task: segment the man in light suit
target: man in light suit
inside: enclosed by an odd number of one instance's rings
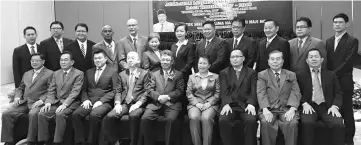
[[[120,64],[119,58],[119,54],[118,43],[113,40],[113,38],[112,38],[114,33],[112,27],[108,25],[104,25],[106,26],[103,26],[101,34],[103,36],[104,40],[100,42],[99,42],[93,46],[93,50],[92,51],[94,52],[100,49],[101,49],[106,52],[105,57],[106,55],[107,63],[106,61],[107,65],[108,65],[119,71],[118,69]]]
[[[277,35],[279,28],[278,22],[272,19],[266,19],[264,23],[264,32],[266,36],[266,38],[262,40],[258,43],[258,53],[256,67],[256,72],[260,72],[271,67],[268,65],[269,53],[273,51],[273,50],[277,50],[283,53],[283,60],[284,60],[282,68],[285,69],[289,70],[290,68],[290,46],[288,41],[281,37]]]
[[[297,145],[298,123],[299,115],[297,111],[300,102],[301,96],[295,73],[282,68],[283,62],[283,57],[282,52],[275,50],[270,52],[268,61],[270,68],[263,71],[259,72],[258,76],[257,85],[257,96],[260,109],[259,115],[261,124],[262,145],[275,145],[278,132],[278,128],[283,132],[285,140],[285,144],[290,145]]]
[[[325,68],[321,68],[321,64],[324,59],[320,49],[314,48],[305,53],[308,55],[306,61],[309,67],[304,70],[300,70],[297,74],[298,81],[302,96],[301,103],[302,104],[301,119],[303,143],[305,145],[313,145],[315,135],[316,121],[321,120],[330,128],[332,129],[330,135],[331,133],[330,143],[334,145],[344,145],[344,128],[343,119],[339,110],[341,108],[343,99],[342,96],[342,92],[337,78],[334,72],[330,71]]]
[[[328,70],[335,72],[340,84],[341,88],[343,92],[343,102],[341,110],[341,113],[344,119],[344,122],[346,126],[346,136],[345,141],[347,145],[354,145],[353,140],[355,132],[355,125],[352,101],[353,91],[354,86],[353,81],[353,77],[352,73],[354,64],[357,57],[357,53],[359,45],[359,40],[353,36],[347,33],[347,28],[349,25],[349,17],[345,14],[341,13],[334,16],[333,21],[333,27],[336,35],[326,40],[327,59],[327,64]]]
[[[161,9],[160,8],[157,12],[158,20],[159,22],[153,25],[153,32],[174,32],[175,25],[172,23],[167,21],[167,18],[165,10]]]
[[[75,30],[76,40],[72,42],[66,46],[64,51],[68,51],[72,53],[73,57],[74,63],[73,67],[84,72],[84,73],[89,69],[93,68],[92,52],[92,48],[95,43],[87,38],[88,36],[88,27],[86,24],[82,23],[78,23],[75,27]]]
[[[126,62],[126,58],[127,54],[131,51],[134,51],[138,53],[139,57],[140,58],[144,58],[142,57],[144,50],[145,52],[145,47],[148,42],[146,37],[142,36],[141,37],[138,33],[139,27],[138,21],[132,18],[127,21],[127,27],[129,31],[129,35],[119,40],[119,44],[117,50],[118,48],[120,52],[119,55],[121,67],[119,71],[120,71],[124,70],[128,68],[128,66]]]
[[[73,67],[74,61],[71,53],[65,50],[60,57],[60,63],[61,69],[55,72],[52,77],[52,80],[48,89],[47,97],[45,101],[45,106],[43,106],[38,114],[38,124],[40,124],[38,128],[38,140],[41,141],[47,142],[49,138],[49,131],[48,129],[50,120],[55,120],[56,125],[55,128],[54,138],[53,142],[56,144],[61,144],[63,141],[63,136],[65,131],[66,125],[66,120],[71,113],[79,106],[79,102],[76,100],[81,91],[81,88],[83,84],[84,73],[81,71]]]
[[[182,109],[182,105],[180,101],[181,97],[185,97],[185,92],[184,81],[182,75],[179,71],[172,69],[172,66],[174,62],[171,51],[167,50],[161,51],[161,61],[162,69],[152,73],[147,90],[149,94],[149,103],[146,107],[144,114],[141,119],[140,130],[145,131],[141,133],[141,144],[144,138],[144,145],[154,145],[155,143],[154,124],[157,120],[160,114],[164,114],[165,119],[166,123],[165,130],[165,145],[173,145],[179,143],[180,129],[178,116]]]
[[[87,143],[94,145],[98,143],[98,139],[102,118],[111,110],[117,84],[118,80],[118,72],[113,67],[106,64],[107,60],[106,53],[104,50],[100,49],[93,53],[94,63],[96,67],[88,70],[85,74],[84,81],[81,94],[81,98],[82,104],[73,112],[72,117],[73,125],[75,133],[75,139],[77,144],[82,144],[85,142],[85,138],[84,121],[85,117],[89,115],[89,122],[90,126],[85,126],[89,128],[89,133],[87,139],[88,139]]]
[[[219,117],[220,132],[223,144],[226,145],[234,145],[238,143],[235,139],[240,137],[238,133],[234,134],[235,128],[235,120],[241,120],[244,125],[244,132],[242,133],[244,136],[244,145],[253,145],[257,144],[257,119],[256,115],[257,97],[256,93],[257,73],[256,71],[244,65],[243,61],[245,59],[241,50],[232,50],[230,57],[231,66],[221,71],[220,75],[220,79],[221,87],[224,88],[221,92],[221,100],[222,110]]]
[[[24,28],[23,32],[25,40],[26,40],[26,44],[20,46],[14,49],[13,54],[12,67],[13,65],[13,73],[15,85],[15,88],[18,88],[21,82],[22,76],[23,78],[24,73],[32,69],[31,62],[30,64],[31,55],[38,52],[38,48],[39,48],[38,44],[36,44],[37,33],[35,28],[31,26],[27,26],[29,27]]]
[[[31,55],[31,64],[34,70],[27,71],[24,75],[22,81],[18,87],[15,92],[15,98],[11,108],[2,113],[2,119],[1,142],[5,142],[10,145],[15,144],[13,139],[14,133],[14,126],[18,119],[22,114],[29,113],[29,124],[27,140],[29,144],[33,144],[37,142],[37,138],[38,120],[38,112],[40,111],[40,107],[44,102],[46,98],[47,90],[52,78],[53,71],[50,70],[44,67],[45,60],[44,59],[44,55],[37,53]]]
[[[253,68],[255,62],[257,57],[257,42],[250,38],[244,35],[244,31],[246,30],[246,26],[245,19],[244,19],[237,17],[232,20],[232,33],[234,38],[229,38],[227,41],[228,46],[227,49],[227,58],[229,58],[230,55],[233,50],[241,50],[244,55],[244,60],[243,62],[246,67]],[[231,65],[229,60],[227,59],[226,63],[227,66]]]
[[[140,63],[139,55],[135,51],[130,51],[127,56],[128,69],[123,71],[119,75],[120,79],[118,82],[118,88],[116,91],[115,102],[115,106],[113,110],[107,114],[102,123],[102,132],[104,132],[104,136],[107,138],[106,141],[113,143],[118,140],[121,140],[117,136],[122,130],[118,127],[119,121],[123,115],[129,115],[130,129],[131,145],[137,145],[138,138],[139,132],[139,125],[141,116],[144,111],[144,107],[147,99],[146,84],[149,79],[149,73],[145,70],[141,69],[138,64]]]
[[[297,36],[298,37],[291,40],[289,40],[291,53],[290,54],[290,70],[294,72],[296,72],[304,70],[308,68],[308,66],[306,62],[307,56],[307,52],[311,49],[315,48],[319,49],[322,54],[326,58],[326,51],[324,42],[322,40],[310,36],[312,25],[312,23],[310,19],[306,17],[302,17],[296,20],[295,32]],[[326,60],[322,62],[322,67],[325,68],[327,67],[326,63],[328,59],[324,59]]]
[[[61,23],[63,22],[55,21],[50,24],[50,31],[52,36],[40,42],[39,48],[39,52],[45,55],[45,67],[53,71],[57,71],[61,68],[59,63],[61,54],[65,48],[72,40],[67,38],[63,37],[64,31],[64,25]]]
[[[215,35],[216,31],[214,22],[212,21],[207,21],[203,23],[203,35],[206,39],[202,39],[197,45],[196,50],[196,59],[194,60],[198,60],[199,56],[202,55],[208,55],[210,56],[210,60],[211,66],[209,69],[209,71],[214,73],[219,74],[221,70],[225,68],[226,61],[227,43],[223,40],[216,36]],[[195,72],[199,72],[198,71],[197,63],[193,63],[196,65],[193,67],[195,70]]]

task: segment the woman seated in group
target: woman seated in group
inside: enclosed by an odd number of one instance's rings
[[[160,37],[158,33],[151,33],[148,37],[147,52],[146,50],[143,54],[142,63],[142,68],[151,72],[154,72],[161,69],[160,56],[160,52],[159,48],[160,42]]]
[[[216,113],[219,108],[219,103],[218,105],[219,100],[220,86],[218,75],[214,73],[209,72],[210,65],[209,60],[210,60],[209,56],[201,55],[198,61],[198,66],[199,72],[190,76],[187,84],[187,88],[186,93],[189,103],[187,107],[188,113],[190,120],[190,129],[192,140],[194,145],[211,145],[213,129],[214,119]]]

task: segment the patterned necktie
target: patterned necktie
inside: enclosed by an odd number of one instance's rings
[[[299,40],[298,44],[298,48],[299,54],[301,54],[302,46],[303,41],[301,40]]]
[[[238,42],[239,41],[235,38],[233,46],[233,51],[237,46]]]
[[[34,71],[33,78],[32,76],[32,81],[33,83],[38,74],[38,72]]]
[[[137,41],[137,39],[135,38],[133,38],[133,44],[136,51],[137,51],[137,45],[136,47]]]
[[[107,47],[107,48],[111,53],[112,57],[114,53],[112,49],[112,45],[110,43]]]
[[[267,41],[266,46],[267,49],[268,47],[271,42],[269,41]]]
[[[57,42],[59,49],[62,54],[63,51],[63,43],[61,39],[58,39]]]
[[[312,74],[314,79],[312,80],[313,84],[313,95],[312,99],[315,103],[319,105],[320,104],[323,102],[324,102],[324,97],[321,85],[319,79],[318,75],[319,71],[318,69],[312,69]]]
[[[129,104],[132,102],[133,98],[132,91],[133,93],[134,83],[134,75],[132,72],[129,77],[128,88],[126,100],[126,103]]]
[[[279,73],[275,73],[276,77],[276,81],[277,83],[279,89],[280,87],[280,74]]]
[[[101,73],[102,69],[100,68],[98,68],[95,75],[95,79],[96,85],[98,83]]]
[[[81,44],[81,51],[84,57],[86,56],[85,51],[84,44]]]
[[[32,54],[36,53],[34,48],[35,48],[33,45],[29,48],[31,48],[31,54]]]
[[[165,81],[165,85],[167,85],[168,75],[169,77],[169,72],[165,71],[164,77]]]

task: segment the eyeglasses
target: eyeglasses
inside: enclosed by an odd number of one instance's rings
[[[301,25],[303,26],[296,26],[296,29],[301,29],[308,28],[308,26]]]
[[[86,33],[87,31],[82,30],[78,30],[75,32],[82,33]]]
[[[62,28],[50,28],[53,30],[62,30]]]
[[[240,58],[245,56],[232,56],[230,57],[231,59],[236,58]]]
[[[35,59],[31,59],[31,61],[30,59],[31,63],[36,63],[41,61],[43,60]]]

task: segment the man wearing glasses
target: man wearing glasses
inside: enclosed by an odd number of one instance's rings
[[[306,17],[300,17],[300,18],[296,20],[295,32],[297,36],[297,38],[295,38],[289,41],[290,45],[290,70],[294,72],[303,71],[308,68],[308,64],[306,63],[307,53],[310,49],[315,48],[319,50],[325,58],[322,64],[322,67],[326,67],[326,54],[325,45],[323,41],[317,38],[312,37],[310,36],[312,25],[312,23],[310,19]]]
[[[45,67],[53,71],[59,70],[60,68],[59,59],[60,61],[60,56],[64,49],[66,45],[67,45],[73,40],[63,37],[64,31],[64,27],[62,23],[63,22],[55,21],[50,24],[50,31],[52,36],[51,37],[40,42],[39,51],[40,53],[44,54],[45,58]]]
[[[227,54],[229,59],[230,53],[234,50],[241,50],[244,55],[244,60],[243,64],[248,67],[251,68],[253,68],[254,63],[257,56],[257,42],[252,39],[244,35],[244,32],[246,28],[245,19],[240,18],[238,17],[237,17],[232,20],[232,28],[233,38],[231,38],[227,40],[228,47],[228,51]],[[227,60],[227,66],[231,64],[230,63],[228,59]]]

